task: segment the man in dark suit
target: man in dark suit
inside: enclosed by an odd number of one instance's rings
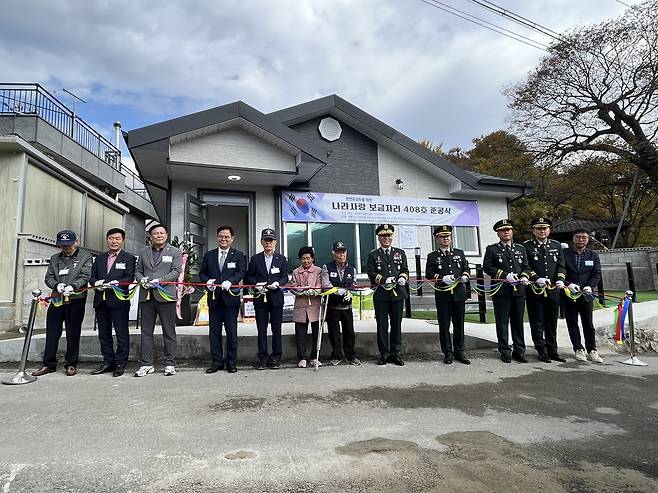
[[[175,359],[177,347],[176,330],[176,307],[177,289],[175,284],[160,284],[164,282],[176,282],[183,271],[181,251],[167,242],[168,238],[167,230],[163,225],[155,224],[149,230],[151,245],[146,247],[141,253],[136,265],[135,276],[140,285],[141,337],[141,366],[133,376],[142,377],[154,372],[153,360],[154,332],[156,317],[159,316],[163,335],[165,363],[164,376],[170,376],[175,375]]]
[[[237,343],[237,321],[240,305],[240,290],[231,289],[231,285],[236,285],[240,283],[245,275],[246,267],[245,255],[240,251],[231,247],[234,240],[234,229],[230,226],[220,226],[217,230],[217,238],[218,248],[207,252],[203,259],[199,274],[200,280],[207,283],[209,315],[209,335],[211,351],[212,364],[205,373],[214,373],[225,368],[222,343],[222,323],[226,331],[227,348],[226,365],[228,373],[236,373]],[[217,286],[221,288],[220,292],[216,293]]]
[[[564,288],[565,270],[563,249],[558,241],[549,239],[550,229],[552,222],[549,218],[541,216],[531,221],[532,231],[535,238],[527,240],[523,244],[527,252],[529,265],[534,274],[531,278],[541,288],[546,288],[543,293],[537,294],[531,289],[527,290],[526,301],[533,342],[540,361],[547,363],[552,361],[567,362],[558,352],[557,333],[557,322],[559,314],[560,290]]]
[[[523,320],[525,308],[525,286],[530,284],[530,277],[532,273],[529,267],[525,248],[521,245],[513,243],[513,222],[509,219],[502,219],[495,223],[493,227],[501,241],[486,247],[483,263],[483,271],[492,278],[492,286],[502,283],[498,291],[492,296],[493,300],[499,351],[503,362],[510,363],[513,358],[519,362],[526,363]],[[511,328],[513,344],[513,349],[510,353],[509,340],[509,328]]]
[[[96,315],[101,352],[103,356],[103,364],[90,374],[97,375],[112,371],[115,378],[123,375],[129,356],[129,322],[130,300],[123,300],[118,298],[115,289],[127,297],[128,292],[128,284],[134,281],[136,258],[122,249],[125,238],[125,231],[120,228],[112,228],[106,232],[106,238],[109,250],[97,256],[93,265],[90,283],[96,290],[93,303]],[[116,353],[114,349],[112,330],[113,324],[117,340]]]
[[[587,230],[579,229],[573,233],[574,248],[565,249],[566,282],[570,291],[575,293],[582,292],[582,296],[574,300],[565,297],[564,303],[566,320],[570,337],[577,361],[587,361],[588,356],[592,362],[599,363],[604,362],[597,352],[595,333],[595,329],[592,322],[593,304],[593,291],[597,286],[601,278],[601,267],[598,254],[594,251],[587,248],[589,241],[589,234]],[[578,316],[580,316],[585,342],[585,348],[582,346],[578,321]]]
[[[254,300],[254,306],[258,335],[258,370],[264,370],[269,366],[274,369],[279,369],[282,352],[282,344],[281,327],[283,315],[284,295],[280,288],[288,283],[288,263],[286,257],[274,251],[277,243],[274,229],[267,228],[262,230],[261,237],[262,252],[251,257],[245,277],[245,284],[256,285],[257,295]],[[272,353],[268,354],[267,335],[268,320],[271,326],[272,340]]]
[[[404,299],[407,295],[406,286],[409,274],[407,259],[404,250],[392,246],[394,225],[384,224],[377,227],[375,231],[381,247],[370,251],[367,262],[367,273],[374,290],[373,298],[377,330],[377,341],[380,354],[379,365],[385,365],[388,361],[402,367],[404,363],[400,356],[401,346],[401,328]],[[390,318],[390,342],[389,339],[389,316]]]
[[[439,248],[428,255],[425,270],[426,279],[434,279],[439,287],[451,286],[458,278],[459,284],[449,291],[435,291],[435,303],[437,311],[441,349],[444,354],[444,364],[451,364],[454,358],[467,366],[471,362],[464,354],[464,332],[465,302],[468,296],[466,286],[470,279],[469,266],[462,249],[452,248],[452,225],[443,225],[435,228],[434,232]],[[454,346],[451,340],[449,331],[451,320],[453,327],[453,334]]]

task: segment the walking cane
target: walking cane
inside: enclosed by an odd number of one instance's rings
[[[322,296],[321,299],[321,317],[316,346],[316,351],[315,366],[314,371],[317,371],[319,364],[319,357],[324,326],[327,313],[328,296]]]
[[[30,375],[26,375],[25,370],[35,321],[37,309],[39,302],[39,297],[41,294],[41,290],[36,289],[31,292],[33,297],[30,310],[25,338],[20,362],[18,370],[11,379],[2,381],[3,384],[8,385],[20,385],[34,382],[38,379]]]

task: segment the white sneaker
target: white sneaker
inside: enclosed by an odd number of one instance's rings
[[[321,362],[320,361],[316,359],[312,359],[310,362],[310,365],[314,367],[319,367],[323,366]]]
[[[176,374],[176,371],[174,366],[168,365],[170,366],[165,366],[164,373],[165,376],[172,376]]]
[[[304,359],[303,359],[298,362],[298,368],[306,368],[307,366],[307,361]]]
[[[587,357],[585,351],[582,349],[580,349],[575,351],[575,357],[576,361],[580,361],[585,362],[587,361]]]
[[[140,368],[134,373],[134,377],[143,377],[147,375],[148,374],[154,373],[154,366],[150,365],[152,366],[140,366]]]
[[[597,350],[593,350],[589,352],[589,358],[592,362],[597,363],[603,363],[603,361],[601,357],[598,354]]]

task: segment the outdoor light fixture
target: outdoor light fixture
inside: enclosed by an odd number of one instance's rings
[[[400,191],[404,189],[404,184],[402,179],[401,178],[397,178],[395,182],[398,190],[400,190]]]
[[[416,257],[420,257],[421,255],[421,247],[415,247],[414,249],[414,253]]]
[[[227,179],[230,181],[237,181],[241,180],[241,176],[237,175],[228,175]]]

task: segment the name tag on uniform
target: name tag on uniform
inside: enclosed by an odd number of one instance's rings
[[[331,272],[329,273],[330,277],[336,277],[339,275],[335,272]]]
[[[277,267],[271,267],[270,271],[272,274],[276,274],[280,273],[280,269]]]
[[[126,268],[126,264],[124,263],[116,263],[115,265],[115,269],[120,270],[125,270]]]
[[[593,266],[594,264],[593,260],[585,260],[584,264],[586,265],[584,266]]]
[[[235,269],[236,267],[236,263],[234,262],[228,262],[227,264],[227,268],[231,269]]]
[[[71,269],[66,268],[65,269],[61,269],[58,273],[58,275],[65,275],[69,274],[70,270]]]
[[[167,263],[172,263],[173,259],[173,257],[172,256],[164,255],[162,257],[162,262]]]

